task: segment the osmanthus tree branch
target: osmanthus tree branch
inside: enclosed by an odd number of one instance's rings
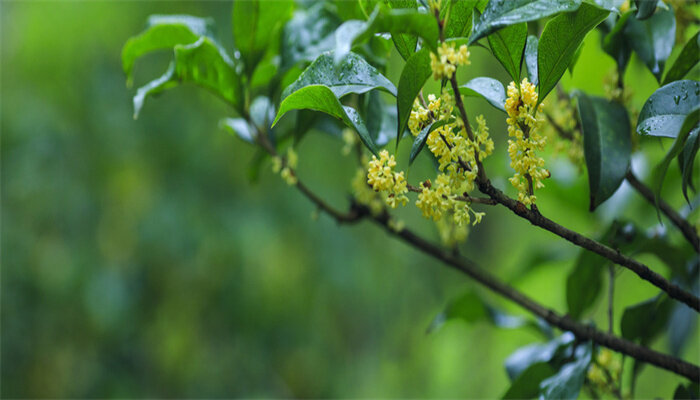
[[[372,215],[366,207],[353,203],[348,213],[343,213],[328,205],[299,180],[295,186],[313,203],[320,209],[340,223],[355,223],[367,217],[384,228],[390,234],[399,238],[413,247],[441,261],[448,266],[463,273],[499,295],[512,301],[533,314],[543,319],[553,326],[565,331],[570,331],[581,340],[591,340],[600,345],[683,376],[695,382],[700,382],[700,367],[688,362],[634,343],[612,334],[603,332],[590,325],[586,325],[576,321],[567,316],[563,316],[535,301],[516,289],[506,284],[476,265],[473,261],[445,250],[421,237],[410,230],[405,228],[398,230],[391,226],[389,214],[385,212],[379,215]]]
[[[518,201],[507,196],[488,181],[478,182],[479,188],[482,192],[506,207],[519,216],[527,220],[532,224],[549,231],[565,239],[578,246],[598,254],[621,266],[628,268],[641,278],[651,283],[665,292],[671,297],[687,305],[696,311],[700,311],[700,298],[672,283],[645,265],[631,258],[624,255],[618,250],[613,249],[601,243],[562,226],[544,216],[537,210],[531,210]]]
[[[677,226],[684,236],[692,245],[696,252],[700,252],[700,238],[697,232],[689,222],[682,217],[667,203],[663,199],[659,199],[658,204],[659,209],[669,218],[673,224]],[[625,176],[625,178],[636,191],[649,202],[653,205],[656,205],[654,192],[637,178],[633,172],[630,169]]]
[[[641,278],[651,283],[665,292],[671,297],[687,305],[696,311],[700,313],[700,298],[672,283],[659,274],[653,271],[647,266],[601,243],[569,229],[543,216],[534,205],[529,209],[522,203],[506,195],[491,184],[484,171],[483,167],[479,162],[479,174],[476,180],[479,190],[500,204],[508,208],[517,215],[527,220],[532,224],[549,231],[565,239],[578,246],[598,254],[610,260],[615,263],[631,270]],[[460,111],[465,127],[469,126],[469,122],[454,73],[451,80],[456,103]],[[468,129],[469,138],[473,140],[473,133]]]
[[[398,230],[390,224],[390,216],[385,212],[380,215],[373,215],[366,207],[353,202],[348,212],[342,212],[329,205],[313,192],[297,177],[296,188],[322,211],[329,215],[339,223],[355,223],[365,218],[369,218],[386,229],[388,233],[399,238],[419,250],[443,262],[447,265],[465,274],[496,293],[510,300],[559,329],[571,332],[581,340],[591,340],[600,345],[683,376],[695,382],[700,382],[700,367],[675,357],[661,353],[619,337],[597,330],[593,326],[581,324],[567,316],[562,316],[533,300],[514,288],[502,282],[497,278],[480,268],[475,263],[468,259],[444,250],[405,228]],[[508,198],[487,182],[482,190],[498,203],[510,204],[515,201]],[[257,130],[256,142],[273,157],[279,157],[275,148],[269,141],[264,133]],[[290,169],[292,174],[296,175],[296,171]],[[526,212],[533,213],[522,206]],[[484,190],[490,187],[494,190]]]

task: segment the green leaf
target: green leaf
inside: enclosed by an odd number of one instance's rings
[[[239,107],[242,96],[239,75],[236,66],[223,49],[210,38],[203,36],[195,43],[188,45],[176,45],[174,49],[175,58],[164,75],[140,88],[134,97],[134,118],[137,118],[143,105],[145,98],[149,95],[153,95],[184,82],[192,82],[208,90],[217,95],[235,108]]]
[[[546,379],[555,374],[556,370],[547,362],[538,362],[531,365],[515,379],[506,393],[504,394],[503,399],[529,399],[538,397],[540,391],[539,387],[541,382]]]
[[[505,112],[506,92],[501,82],[492,78],[484,77],[476,77],[460,87],[460,93],[466,96],[476,96],[484,98],[485,100],[498,109]]]
[[[669,317],[673,303],[666,295],[660,295],[653,298],[629,307],[624,310],[621,320],[621,333],[624,338],[629,340],[636,341],[648,342],[664,330]]]
[[[223,48],[211,39],[207,37],[202,37],[197,42],[190,45],[177,45],[174,50],[175,56],[175,74],[180,82],[191,82],[205,88],[237,107],[242,100],[241,87],[238,68],[232,59],[228,56]]]
[[[524,22],[532,21],[547,17],[560,12],[571,12],[577,10],[581,4],[581,0],[491,0],[488,4],[477,24],[474,26],[474,30],[470,38],[470,44],[504,27]]]
[[[281,68],[285,70],[301,61],[312,61],[325,52],[331,50],[335,47],[335,31],[341,21],[333,12],[328,9],[329,5],[323,2],[317,2],[306,10],[297,10],[292,17],[286,24],[283,29],[282,42],[280,46]]]
[[[255,126],[264,131],[268,128],[275,117],[275,106],[267,96],[257,96],[251,103],[249,110],[251,120]]]
[[[628,19],[632,17],[633,11],[629,11],[622,15],[615,24],[612,30],[603,37],[602,47],[604,51],[612,57],[617,64],[618,75],[622,77],[631,56],[632,48],[625,34],[625,27]]]
[[[255,0],[235,0],[232,9],[232,28],[235,46],[240,51],[246,71],[250,76],[265,53],[270,42],[276,37],[284,23],[291,17],[293,2],[277,0],[271,4]]]
[[[603,276],[604,268],[607,263],[605,259],[589,251],[582,251],[572,272],[567,276],[566,287],[566,297],[568,309],[568,314],[574,319],[580,319],[584,312],[594,305],[600,294],[603,282]]]
[[[618,188],[622,182],[630,165],[631,149],[631,130],[627,111],[621,104],[597,97],[590,97],[582,93],[578,93],[578,109],[582,127],[584,146],[584,154],[588,171],[590,206],[591,211],[611,196]]]
[[[635,18],[629,18],[626,23],[624,33],[632,47],[639,57],[645,64],[659,82],[660,82],[664,67],[665,62],[670,55],[675,41],[675,17],[672,9],[660,10],[644,21],[641,21]]]
[[[654,172],[654,184],[655,200],[657,207],[657,212],[660,220],[660,213],[658,209],[658,205],[662,188],[666,173],[672,160],[682,151],[688,138],[692,131],[700,130],[700,103],[696,103],[695,107],[686,117],[679,131],[676,139],[666,155]]]
[[[330,88],[322,85],[311,85],[302,88],[292,93],[281,102],[277,115],[272,125],[274,127],[282,116],[286,113],[292,110],[310,109],[323,112],[341,120],[347,126],[355,129],[360,138],[367,148],[375,154],[377,153],[377,149],[370,136],[365,125],[358,113],[350,107],[343,106]]]
[[[134,111],[133,118],[137,119],[146,97],[150,95],[154,95],[172,87],[178,86],[174,79],[175,71],[174,62],[171,62],[165,73],[160,77],[139,88],[133,99]]]
[[[412,35],[397,33],[391,33],[392,40],[397,50],[403,59],[406,60],[415,53],[418,39],[417,35]],[[387,5],[393,9],[417,9],[417,2],[414,0],[388,0]]]
[[[648,18],[652,16],[652,15],[656,9],[657,4],[657,0],[634,0],[637,7],[637,11],[636,18],[639,20],[643,20]]]
[[[282,95],[282,99],[301,88],[311,85],[323,85],[330,88],[338,99],[350,93],[361,94],[377,88],[382,89],[396,97],[396,87],[376,69],[365,61],[362,57],[354,53],[348,54],[338,66],[334,62],[333,51],[322,54],[307,67],[294,83],[286,88]]]
[[[432,73],[430,62],[429,51],[427,48],[423,48],[411,56],[407,61],[401,73],[397,93],[397,109],[398,121],[396,146],[397,147],[406,128],[415,99],[425,83]]]
[[[539,94],[538,101],[542,102],[548,94],[555,86],[566,70],[572,58],[588,32],[605,19],[609,15],[608,11],[586,3],[582,3],[576,12],[561,14],[547,22],[538,43],[538,68]]]
[[[674,138],[678,136],[681,127],[684,122],[686,117],[700,102],[700,82],[688,80],[675,81],[656,90],[646,101],[640,112],[636,129],[637,133],[644,135],[667,137]]]
[[[688,400],[700,398],[700,388],[697,383],[692,382],[685,385],[681,383],[677,387],[674,392],[673,399],[676,400],[683,400],[688,399]]]
[[[236,135],[243,140],[250,143],[254,143],[255,132],[254,128],[251,127],[245,119],[241,118],[223,118],[219,123],[219,127],[223,129],[232,134]]]
[[[487,37],[493,54],[504,67],[515,82],[520,83],[520,75],[522,59],[527,37],[527,23],[521,23],[512,25],[495,32]]]
[[[681,152],[678,157],[678,162],[682,177],[682,191],[686,200],[690,205],[690,201],[687,192],[687,188],[689,185],[694,192],[696,190],[693,183],[693,178],[694,170],[693,166],[699,149],[700,149],[700,129],[694,129],[689,135],[687,140]]]
[[[592,342],[588,342],[577,346],[574,355],[575,359],[574,361],[563,365],[556,374],[542,381],[540,385],[541,392],[540,399],[576,399],[582,387],[589,367],[592,359]]]
[[[506,359],[505,364],[506,371],[512,382],[532,365],[541,362],[549,362],[563,349],[571,345],[575,341],[575,336],[569,332],[564,332],[562,335],[543,344],[533,344],[522,347],[518,349],[514,352]]]
[[[500,328],[508,329],[512,329],[524,327],[532,327],[542,332],[547,328],[533,321],[523,317],[510,315],[488,304],[481,298],[473,292],[466,292],[447,306],[444,312],[437,315],[432,322],[428,329],[428,333],[432,332],[442,326],[445,322],[456,319],[471,323],[482,321],[487,321]]]
[[[537,59],[538,58],[537,54],[538,40],[536,36],[532,35],[528,36],[525,48],[524,57],[525,64],[527,68],[528,74],[529,79],[533,85],[537,86],[539,82],[538,78]]]
[[[462,37],[467,37],[471,31],[472,25],[472,15],[475,7],[479,0],[451,0],[451,4],[449,13],[449,17],[443,31],[445,38]]]
[[[127,78],[127,83],[131,85],[133,68],[136,59],[152,51],[166,49],[170,49],[179,44],[190,44],[196,42],[201,36],[208,35],[210,30],[211,20],[185,15],[154,15],[148,18],[147,27],[143,32],[136,36],[129,38],[122,49],[122,65]]]
[[[664,79],[663,86],[669,83],[683,78],[700,60],[700,30],[688,41],[677,58],[672,66],[668,71]]]
[[[434,16],[425,13],[421,13],[416,10],[402,9],[392,10],[385,7],[378,7],[367,22],[354,20],[343,23],[338,29],[335,35],[336,42],[335,59],[336,63],[340,62],[350,51],[352,47],[371,38],[378,33],[407,34],[418,36],[423,39],[423,45],[429,47],[433,52],[437,52],[437,42],[439,35],[439,30]]]

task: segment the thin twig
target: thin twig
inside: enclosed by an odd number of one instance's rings
[[[608,299],[608,333],[612,334],[614,326],[614,288],[615,272],[614,265],[609,265],[609,276]]]
[[[653,271],[647,266],[603,244],[562,226],[542,215],[539,211],[527,209],[523,204],[507,196],[488,181],[478,183],[480,191],[508,208],[517,215],[527,220],[533,224],[551,232],[569,241],[578,246],[589,250],[633,271],[641,278],[651,283],[665,292],[671,297],[686,304],[696,311],[700,311],[700,299],[693,294],[668,281],[661,275]]]
[[[700,252],[700,238],[697,232],[689,222],[682,217],[667,203],[662,199],[659,198],[658,205],[659,208],[682,233],[685,238],[691,243],[696,252]],[[652,190],[639,180],[630,169],[625,176],[625,178],[636,191],[642,195],[647,201],[653,205],[656,205],[655,196]]]

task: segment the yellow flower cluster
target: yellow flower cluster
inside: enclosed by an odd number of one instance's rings
[[[611,350],[603,348],[601,349],[596,357],[595,361],[587,372],[587,378],[600,390],[607,392],[612,392],[617,382],[619,382],[622,370],[622,366],[620,360],[614,356]]]
[[[457,66],[471,64],[469,59],[470,53],[466,45],[461,45],[458,50],[455,50],[454,45],[449,45],[444,41],[438,49],[438,53],[437,57],[434,53],[430,52],[431,64],[434,79],[439,80],[443,78],[451,79],[455,71]]]
[[[516,171],[514,176],[509,179],[511,183],[518,191],[518,200],[527,206],[533,204],[537,200],[533,190],[544,187],[542,180],[549,177],[549,172],[544,168],[544,159],[536,155],[536,151],[543,151],[547,139],[539,133],[541,121],[536,114],[542,111],[542,105],[537,106],[538,96],[535,86],[525,78],[518,89],[513,81],[508,87],[507,93],[508,97],[505,106],[508,116],[507,120],[509,136],[515,139],[508,141],[508,151],[511,161],[510,166]]]
[[[449,215],[453,223],[458,226],[468,225],[471,221],[471,214],[475,215],[473,225],[480,223],[484,213],[475,212],[464,199],[457,199],[461,196],[459,193],[464,191],[465,182],[460,180],[458,175],[439,174],[433,186],[429,180],[425,182],[416,202],[416,206],[422,211],[424,217],[431,218],[435,221],[440,221],[444,215]]]
[[[287,150],[286,160],[283,161],[279,156],[272,158],[272,169],[274,173],[279,173],[288,185],[292,186],[296,185],[298,181],[293,171],[294,168],[296,168],[298,161],[298,155],[291,146]]]
[[[394,209],[400,204],[405,205],[408,201],[408,197],[405,195],[408,191],[406,182],[403,171],[399,172],[394,171],[396,164],[394,156],[389,154],[385,149],[380,152],[380,158],[373,156],[369,163],[369,167],[367,175],[367,183],[377,192],[381,192],[385,194],[385,203]]]

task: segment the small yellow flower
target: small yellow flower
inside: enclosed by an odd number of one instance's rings
[[[549,177],[549,172],[544,168],[544,159],[536,155],[536,151],[543,151],[547,139],[539,133],[541,122],[537,114],[542,109],[542,105],[537,106],[538,98],[536,87],[525,78],[518,88],[512,81],[507,90],[508,96],[505,106],[508,116],[507,120],[509,137],[515,138],[508,141],[508,151],[511,161],[510,165],[516,172],[509,180],[518,191],[518,200],[527,206],[535,203],[536,197],[533,193],[534,189],[544,188],[542,180]]]
[[[466,45],[460,46],[459,50],[455,51],[454,45],[449,45],[445,42],[441,42],[443,43],[437,48],[438,54],[430,53],[431,63],[431,69],[433,72],[434,79],[439,80],[443,78],[451,79],[455,71],[457,66],[466,65],[470,64],[469,56],[470,54]]]
[[[385,192],[385,203],[394,209],[400,204],[404,205],[408,202],[408,198],[405,194],[408,192],[407,185],[403,172],[393,172],[396,165],[395,157],[389,154],[387,150],[382,150],[378,159],[375,155],[369,163],[369,168],[367,174],[367,183],[377,192]]]

